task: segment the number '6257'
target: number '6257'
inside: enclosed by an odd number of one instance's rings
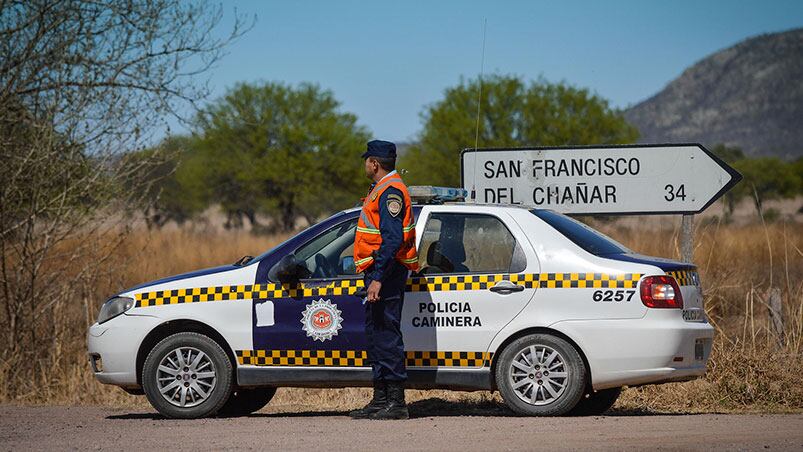
[[[592,299],[596,302],[613,302],[630,301],[635,293],[635,290],[598,290],[593,292]]]

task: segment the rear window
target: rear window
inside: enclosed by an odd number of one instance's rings
[[[599,232],[582,223],[571,218],[553,211],[543,210],[531,210],[533,214],[544,221],[581,248],[590,253],[596,255],[602,255],[630,253],[631,251],[619,243]]]

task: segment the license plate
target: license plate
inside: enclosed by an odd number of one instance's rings
[[[695,360],[703,360],[704,356],[704,340],[698,338],[695,342]]]

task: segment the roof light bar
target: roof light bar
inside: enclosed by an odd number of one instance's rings
[[[467,190],[460,188],[445,187],[425,186],[410,186],[408,189],[411,199],[415,202],[424,203],[432,203],[455,202],[464,201],[468,195]]]

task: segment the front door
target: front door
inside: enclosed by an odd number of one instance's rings
[[[321,233],[296,249],[295,257],[308,269],[310,276],[291,286],[282,286],[283,297],[255,300],[254,315],[254,364],[272,366],[364,366],[366,343],[364,331],[365,310],[361,298],[353,294],[362,283],[362,276],[356,275],[352,255],[357,219],[355,215]],[[279,281],[268,281],[269,285]]]

